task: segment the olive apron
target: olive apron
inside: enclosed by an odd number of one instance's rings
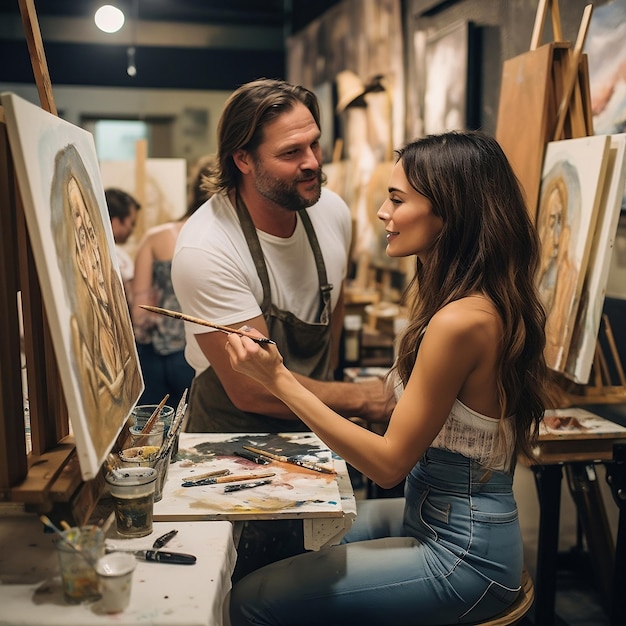
[[[280,309],[272,303],[270,283],[265,260],[254,224],[244,203],[236,193],[236,211],[263,289],[261,310],[269,331],[269,335],[277,344],[286,365],[291,371],[319,380],[331,380],[333,374],[331,356],[331,301],[330,292],[334,286],[328,284],[324,261],[317,237],[306,210],[298,211],[314,255],[318,275],[320,299],[318,321],[310,323],[302,321],[291,312]],[[297,432],[309,429],[300,421],[279,419],[239,410],[229,398],[211,366],[195,378],[191,386],[187,432]]]

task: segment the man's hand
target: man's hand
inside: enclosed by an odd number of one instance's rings
[[[362,411],[359,412],[359,417],[370,422],[375,422],[384,423],[388,422],[395,406],[396,402],[391,384],[383,379],[376,377],[359,382],[351,383],[358,386],[365,396],[365,402]]]

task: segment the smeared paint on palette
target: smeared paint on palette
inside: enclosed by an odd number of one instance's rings
[[[275,462],[262,466],[234,454],[245,445],[287,456],[295,456],[332,467],[332,454],[313,433],[263,434],[215,434],[181,433],[177,462],[170,466],[162,500],[154,505],[154,520],[203,520],[224,519],[233,520],[314,517],[343,517],[339,488],[335,476],[312,471],[298,466]],[[227,469],[234,474],[256,473],[261,468],[275,472],[269,484],[246,490],[224,493],[224,486],[219,484],[188,487],[182,487],[182,480],[219,470]]]

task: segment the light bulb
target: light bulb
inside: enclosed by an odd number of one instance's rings
[[[135,60],[135,48],[136,47],[132,46],[127,49],[127,59],[128,57],[127,66],[127,72],[128,76],[132,77],[136,76],[137,70]]]
[[[120,30],[124,24],[125,18],[123,12],[118,8],[111,5],[103,5],[96,11],[94,20],[98,28],[107,33],[114,33]]]

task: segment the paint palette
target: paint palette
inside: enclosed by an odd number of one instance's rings
[[[263,434],[217,434],[181,433],[177,463],[171,465],[161,501],[155,504],[154,515],[159,520],[226,520],[316,518],[344,517],[337,475],[317,472],[297,465],[275,461],[262,465],[236,455],[245,446],[266,450],[276,455],[292,457],[329,468],[333,467],[332,453],[313,433]],[[199,476],[227,469],[231,474],[242,475],[249,473],[251,478],[260,471],[276,473],[268,483],[253,488],[236,491],[225,490],[225,484],[214,484],[183,487],[182,483]]]

